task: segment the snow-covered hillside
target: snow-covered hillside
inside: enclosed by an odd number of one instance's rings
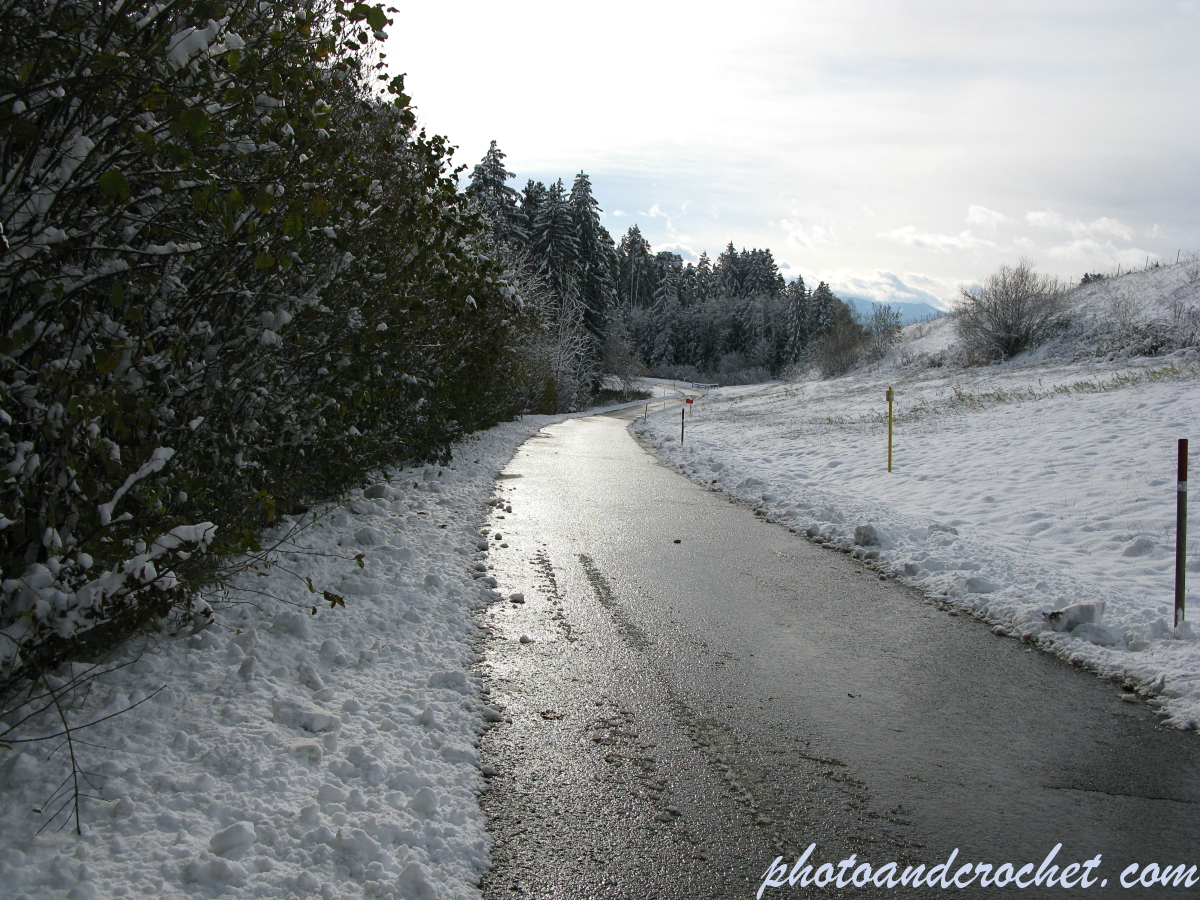
[[[881,572],[906,579],[956,610],[967,610],[992,624],[997,634],[1019,636],[1129,683],[1178,727],[1198,727],[1200,713],[1200,628],[1173,633],[1177,438],[1200,440],[1200,364],[1196,347],[1200,310],[1200,271],[1185,263],[1112,279],[1074,291],[1075,324],[1051,343],[1001,366],[957,367],[951,319],[907,326],[904,340],[884,361],[836,380],[726,388],[697,401],[681,448],[675,417],[666,414],[639,427],[656,452],[691,477],[758,506],[763,515],[830,545],[873,559]],[[1103,619],[1068,632],[1054,630],[1042,613],[1103,601]],[[1200,541],[1193,536],[1188,553],[1192,618],[1200,616]],[[887,387],[895,388],[894,467],[887,473]],[[1138,355],[1150,345],[1169,348],[1155,356]]]
[[[1020,365],[1045,361],[1073,362],[1102,358],[1108,361],[1153,356],[1200,345],[1200,254],[1178,264],[1125,273],[1075,288],[1070,293],[1070,323],[1060,334],[1040,347],[1013,360],[1011,364]],[[871,368],[878,369],[962,365],[965,361],[956,344],[956,337],[951,317],[906,326],[903,339],[882,361]]]

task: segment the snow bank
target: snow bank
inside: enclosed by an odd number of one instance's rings
[[[87,772],[80,838],[53,796],[68,771],[65,749],[46,758],[54,744],[22,745],[0,755],[0,886],[12,898],[155,896],[474,898],[488,859],[488,841],[476,799],[484,785],[475,748],[484,725],[501,717],[481,699],[478,679],[469,673],[479,632],[471,611],[498,597],[483,579],[484,542],[474,528],[493,492],[494,477],[522,441],[553,418],[531,417],[462,442],[449,466],[401,470],[319,515],[320,523],[290,536],[286,519],[273,537],[283,541],[266,569],[246,572],[228,595],[206,598],[217,610],[213,624],[195,633],[161,637],[146,653],[114,660],[125,666],[98,678],[72,715],[77,724],[136,707],[77,733],[81,768]]]
[[[1000,633],[1018,636],[1137,688],[1177,727],[1195,728],[1200,719],[1200,642],[1188,628],[1173,634],[1177,437],[1200,438],[1200,365],[1194,348],[1166,358],[1131,360],[1103,357],[1071,364],[1011,365],[958,370],[885,367],[831,381],[722,389],[697,402],[681,448],[676,412],[634,426],[655,453],[693,479],[754,505],[765,517],[847,552],[979,616]],[[1200,540],[1189,541],[1189,608],[1200,611]],[[887,473],[887,387],[896,388],[894,471]],[[1043,615],[1083,604],[1102,609],[1102,620],[1069,614],[1049,620]],[[926,343],[944,340],[941,322],[920,330]]]

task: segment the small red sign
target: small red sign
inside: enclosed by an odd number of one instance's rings
[[[694,403],[693,402],[693,398],[686,398],[685,402],[688,404]]]

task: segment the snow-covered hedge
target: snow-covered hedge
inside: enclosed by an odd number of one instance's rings
[[[0,698],[67,655],[174,614],[197,614],[190,598],[228,553],[254,546],[254,534],[280,510],[293,511],[343,489],[385,462],[441,458],[454,437],[504,417],[516,371],[507,350],[520,303],[476,245],[479,224],[458,192],[445,140],[419,133],[400,78],[379,97],[371,48],[390,22],[381,7],[316,0],[229,2],[0,0],[0,423]]]

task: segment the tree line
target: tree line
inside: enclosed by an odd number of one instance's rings
[[[540,349],[528,348],[532,367],[549,373],[534,384],[549,393],[541,396],[541,409],[574,408],[598,387],[604,374],[627,374],[640,367],[657,374],[722,382],[764,380],[809,363],[831,372],[829,340],[819,341],[836,330],[855,359],[883,335],[894,336],[899,320],[884,307],[864,323],[823,281],[810,291],[801,276],[787,283],[769,249],[736,250],[732,241],[714,262],[705,254],[694,264],[669,251],[654,252],[636,224],[616,244],[602,222],[588,175],[579,172],[569,190],[561,179],[549,186],[531,179],[520,192],[508,183],[514,176],[504,165],[505,154],[494,143],[471,174],[468,194],[489,225],[497,257],[504,261],[510,277],[537,309],[544,342]]]
[[[724,379],[761,380],[776,376],[805,359],[814,341],[851,312],[823,281],[810,291],[801,277],[786,283],[769,249],[736,250],[731,241],[714,262],[704,253],[695,265],[666,250],[653,254],[636,225],[623,237],[619,250],[622,292],[629,309],[629,326],[639,356],[654,370]]]

